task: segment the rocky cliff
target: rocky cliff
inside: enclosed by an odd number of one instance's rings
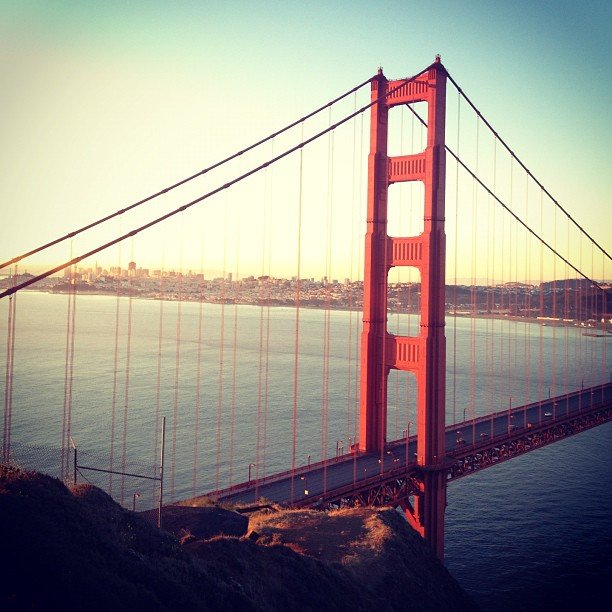
[[[275,610],[452,611],[475,610],[476,607],[401,516],[391,509],[375,510],[366,509],[342,510],[332,513],[298,510],[270,511],[253,515],[248,522],[242,517],[229,517],[219,508],[169,508],[165,527],[175,533],[157,530],[146,517],[123,509],[101,490],[83,484],[70,490],[57,480],[44,475],[0,467],[0,519],[4,570],[0,574],[0,609],[5,610],[168,610],[271,611]],[[234,532],[246,531],[243,536],[214,535],[217,531]]]

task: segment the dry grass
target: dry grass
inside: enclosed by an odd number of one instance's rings
[[[387,509],[376,509],[359,508],[355,509],[342,509],[326,513],[313,510],[288,510],[278,514],[256,514],[251,517],[249,523],[249,531],[257,533],[260,537],[259,542],[263,544],[272,543],[276,544],[281,542],[287,545],[295,545],[306,554],[330,563],[345,563],[353,559],[358,555],[372,557],[383,553],[386,546],[397,534],[382,517],[393,510]]]
[[[345,557],[353,554],[353,548],[365,535],[365,529],[360,511],[354,510],[325,513],[313,510],[288,510],[278,514],[257,514],[250,517],[249,530],[254,531],[260,536],[259,542],[263,544],[283,542],[283,544],[296,546],[305,554],[329,563],[342,563]]]
[[[475,606],[467,597],[422,540],[399,513],[389,508],[372,509],[357,508],[339,510],[327,513],[303,509],[286,511],[273,515],[260,514],[250,517],[249,530],[259,535],[258,543],[269,546],[281,544],[293,546],[303,554],[342,570],[365,590],[376,608],[383,610],[475,610]]]

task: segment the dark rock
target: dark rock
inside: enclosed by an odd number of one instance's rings
[[[236,512],[215,506],[197,507],[178,505],[163,506],[162,513],[162,528],[182,539],[188,534],[197,539],[209,539],[220,535],[240,537],[246,534],[248,529],[248,518]],[[157,510],[140,513],[147,519],[157,522]]]
[[[251,531],[248,535],[248,539],[254,542],[257,542],[260,538],[261,537],[260,534],[255,531]]]

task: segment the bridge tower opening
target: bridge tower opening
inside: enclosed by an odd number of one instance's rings
[[[359,450],[383,454],[387,441],[387,380],[391,368],[415,373],[417,391],[417,463],[421,466],[419,492],[411,505],[407,499],[403,505],[409,522],[430,544],[442,560],[444,545],[444,515],[446,499],[444,430],[445,426],[445,235],[444,226],[445,204],[445,133],[446,71],[437,56],[436,61],[416,79],[388,81],[381,68],[371,84],[371,123],[368,165],[368,198],[365,252],[363,325],[361,344],[360,424]],[[396,266],[412,266],[419,270],[421,277],[420,332],[418,336],[397,336],[387,332],[387,290],[389,269]],[[422,234],[406,237],[390,237],[387,233],[387,206],[389,184],[406,181],[422,181],[424,185],[424,228]],[[427,102],[427,143],[424,151],[411,155],[391,157],[387,154],[388,114],[391,107]]]

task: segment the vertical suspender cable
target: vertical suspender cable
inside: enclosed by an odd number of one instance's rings
[[[567,323],[569,319],[569,297],[570,287],[569,270],[567,264],[565,264],[564,302],[564,314],[563,316],[565,320],[563,324],[564,342],[564,361],[563,384],[564,389],[563,393],[569,393],[569,329]],[[567,236],[567,257],[570,253],[570,229],[569,220],[566,218]]]
[[[355,357],[354,366],[354,376],[353,378],[355,387],[353,395],[354,399],[353,414],[353,443],[357,446],[359,433],[358,430],[360,404],[360,389],[359,391],[360,379],[359,375],[360,369],[360,316],[355,317],[355,327],[354,340],[355,344],[354,353]],[[358,201],[359,219],[365,218],[364,210],[363,187],[362,189],[363,177],[363,162],[359,164],[358,181]],[[364,129],[364,125],[363,114],[358,117],[360,122],[359,133],[359,160],[364,160],[364,137],[363,133]],[[361,264],[363,249],[363,240],[357,240],[357,261]],[[353,482],[356,482],[357,474],[357,452],[353,452]],[[361,279],[361,268],[358,268],[357,279]],[[362,303],[363,301],[363,290],[359,294]]]
[[[159,443],[161,408],[161,390],[162,368],[163,339],[164,307],[164,251],[162,251],[162,259],[160,267],[159,282],[159,293],[158,297],[159,305],[158,330],[157,361],[156,392],[155,425],[155,436],[153,450],[155,463],[159,460]],[[165,242],[163,247],[165,250]]]
[[[327,491],[327,466],[329,414],[329,364],[330,356],[331,290],[332,286],[331,269],[332,233],[333,215],[334,161],[334,133],[332,130],[328,137],[327,207],[326,215],[325,272],[325,283],[323,345],[322,399],[321,438],[321,459],[325,461],[323,469],[323,492]],[[331,108],[329,114],[329,123],[331,126]],[[338,452],[338,445],[335,451]]]
[[[179,229],[180,233],[179,242],[179,269],[177,277],[176,326],[175,349],[175,365],[173,407],[172,446],[172,459],[171,468],[170,491],[171,498],[174,498],[176,481],[177,459],[177,431],[179,424],[180,371],[181,353],[182,319],[183,279],[183,214],[179,218]]]
[[[221,444],[223,397],[224,353],[225,329],[225,314],[226,288],[227,244],[228,204],[226,191],[225,199],[224,214],[223,226],[224,224],[223,257],[223,272],[221,296],[220,319],[219,358],[216,427],[216,449],[215,472],[215,490],[219,490],[221,455]]]
[[[64,362],[64,387],[63,410],[62,421],[61,460],[61,476],[62,480],[67,479],[68,475],[69,449],[69,439],[67,435],[68,388],[69,382],[70,343],[71,327],[72,291],[74,267],[72,265],[68,270],[68,276],[65,275],[68,285],[66,309],[65,359]]]
[[[486,194],[483,217],[483,224],[485,228],[483,233],[486,237],[486,241],[482,246],[483,251],[482,256],[485,263],[484,270],[484,284],[485,290],[484,303],[481,303],[481,308],[486,315],[490,314],[490,295],[488,289],[492,283],[490,273],[490,242],[491,228],[490,211],[491,199],[489,194]],[[492,377],[492,362],[490,352],[490,317],[488,316],[481,323],[484,327],[484,350],[481,354],[481,358],[483,365],[482,370],[484,377],[479,402],[482,411],[486,406],[490,405],[488,401],[490,393],[490,384]]]
[[[263,224],[261,247],[261,276],[258,289],[260,306],[259,329],[259,358],[258,381],[257,424],[256,457],[255,459],[256,469],[255,499],[258,499],[258,488],[259,478],[265,475],[267,435],[268,384],[269,380],[269,341],[271,272],[270,267],[271,233],[270,227],[272,194],[272,171],[267,167],[264,172],[264,185],[263,212],[262,216]],[[274,155],[274,140],[271,140],[271,155]]]
[[[9,463],[10,459],[11,433],[12,409],[12,391],[13,385],[14,363],[15,334],[16,322],[16,295],[11,295],[9,301],[7,323],[7,337],[5,383],[4,410],[3,449],[3,462]],[[13,273],[11,282],[17,274],[17,264]]]
[[[269,388],[270,364],[269,360],[270,338],[271,287],[272,238],[272,234],[270,225],[272,217],[273,188],[274,186],[273,180],[274,174],[272,169],[269,174],[270,183],[268,201],[268,211],[266,215],[267,221],[268,232],[266,257],[264,259],[267,279],[265,300],[266,310],[266,317],[265,328],[266,332],[265,347],[265,366],[264,389],[263,416],[264,427],[263,430],[263,448],[262,469],[259,473],[262,477],[266,477],[267,455],[268,426]],[[271,141],[271,155],[274,156],[274,140]]]
[[[577,360],[578,366],[577,368],[580,373],[580,377],[584,383],[583,341],[584,338],[581,333],[576,333],[576,348],[574,360]],[[576,292],[576,321],[581,322],[584,320],[583,315],[583,279],[579,278],[576,272],[577,291]],[[582,269],[583,261],[583,251],[582,234],[579,232],[579,263],[580,269]]]
[[[487,401],[488,407],[494,407],[497,390],[497,361],[495,352],[496,342],[495,343],[497,308],[495,287],[497,283],[496,275],[497,273],[496,266],[497,262],[496,253],[496,238],[497,234],[496,213],[496,207],[494,201],[489,197],[490,209],[489,207],[490,230],[488,242],[488,253],[487,260],[491,267],[490,283],[493,289],[490,293],[489,298],[489,306],[493,315],[490,319],[490,325],[488,329],[488,333],[490,338],[490,347],[489,351],[490,361],[491,379]],[[496,192],[497,186],[497,140],[495,136],[493,142],[493,191]]]
[[[265,311],[264,304],[266,287],[270,280],[265,278],[265,254],[267,225],[268,221],[267,216],[267,195],[269,169],[265,169],[264,174],[263,212],[262,210],[263,228],[261,246],[261,260],[260,279],[258,285],[259,311],[258,353],[258,380],[257,403],[256,426],[256,443],[255,454],[256,476],[256,489],[255,500],[258,496],[258,490],[259,472],[262,454],[261,451],[263,432],[263,421],[262,414],[263,404],[264,370],[264,355],[263,351],[264,343],[264,315]]]
[[[193,444],[192,477],[192,496],[196,495],[198,480],[199,456],[199,448],[200,436],[204,437],[204,431],[200,431],[201,395],[202,350],[203,324],[204,281],[204,263],[203,247],[204,241],[202,241],[202,245],[200,267],[198,286],[198,330],[197,335],[196,366],[196,374],[194,404],[194,421]]]
[[[64,381],[64,399],[62,429],[62,478],[67,479],[70,472],[70,459],[69,446],[71,426],[72,396],[73,369],[74,359],[74,338],[75,334],[74,327],[75,322],[76,294],[76,278],[74,265],[69,268],[66,331],[65,364]],[[72,242],[70,248],[72,258]]]
[[[507,361],[504,365],[507,373],[507,394],[508,407],[511,403],[511,399],[514,394],[515,368],[516,363],[515,360],[516,348],[515,343],[516,333],[515,335],[516,322],[509,317],[508,323],[507,346]],[[508,283],[512,283],[515,277],[513,277],[513,271],[516,261],[513,255],[513,250],[516,252],[515,237],[518,233],[518,228],[510,221],[508,231]],[[514,172],[513,159],[510,159],[509,182],[509,207],[513,207],[514,199]],[[508,308],[511,315],[516,312],[515,307],[516,298],[513,291],[509,290],[507,295],[508,301]]]
[[[574,333],[574,350],[573,361],[575,365],[575,372],[578,372],[583,386],[584,383],[584,376],[582,360],[582,348],[581,339],[582,337],[580,333]],[[574,318],[577,323],[582,322],[581,311],[582,283],[577,273],[574,273],[575,284],[574,299]],[[578,237],[579,265],[582,266],[582,236],[579,232]],[[580,399],[580,409],[582,406],[582,396]]]
[[[490,403],[491,411],[495,412],[495,399],[501,392],[501,388],[497,390],[497,383],[502,371],[498,374],[496,365],[500,363],[495,351],[496,349],[496,333],[498,333],[496,322],[497,314],[491,318],[491,325],[490,329],[491,341],[492,377]],[[494,201],[492,204],[492,234],[490,238],[491,248],[491,257],[492,279],[493,287],[497,286],[497,231],[498,233],[496,208]],[[497,191],[497,138],[494,136],[493,147],[493,192]],[[498,308],[495,288],[493,289],[491,297],[491,305],[497,312]]]
[[[543,326],[539,326],[539,354],[538,377],[539,383],[538,396],[538,400],[540,404],[540,408],[538,412],[539,416],[538,422],[541,423],[542,413],[541,407],[543,396],[543,349],[544,331]],[[540,256],[539,260],[540,276],[540,300],[539,311],[541,317],[545,316],[544,291],[544,259],[543,252],[544,246],[542,242],[540,242]],[[540,235],[543,231],[543,191],[540,189]]]
[[[601,343],[602,347],[601,364],[602,371],[601,380],[602,385],[607,382],[607,341],[604,339]],[[609,322],[610,319],[610,310],[608,306],[609,302],[608,297],[608,293],[610,289],[602,292],[602,310],[601,312],[602,322],[606,316]],[[602,255],[602,281],[606,282],[605,268],[606,262],[606,258]],[[604,333],[611,331],[609,323],[604,326]]]
[[[67,407],[66,432],[66,449],[71,438],[72,414],[73,385],[74,383],[74,360],[75,348],[76,326],[76,299],[77,287],[75,278],[75,284],[71,287],[70,298],[72,301],[70,329],[69,365],[68,380]],[[68,477],[70,472],[69,465],[68,452],[65,456],[67,462],[66,466],[65,477]]]
[[[517,296],[516,285],[517,279],[518,233],[519,227],[514,223],[510,223],[509,232],[509,281],[514,289],[510,290],[508,298],[510,313],[516,316],[517,312]],[[510,398],[516,398],[517,360],[517,329],[518,323],[516,319],[509,321],[508,332],[508,394]],[[509,205],[512,209],[516,200],[515,194],[514,169],[513,160],[511,157],[510,162],[510,186]],[[509,406],[513,401],[509,399]]]
[[[471,305],[470,328],[470,379],[469,402],[469,415],[470,419],[475,419],[476,349],[476,332],[477,300],[476,295],[477,251],[478,205],[478,192],[476,181],[472,180],[472,212],[471,235]],[[477,117],[476,124],[476,151],[475,172],[477,175],[479,168],[479,153],[480,121]]]
[[[557,330],[557,326],[556,321],[554,321],[552,330],[553,334],[552,359],[552,380],[553,394],[555,397],[558,393],[557,384],[557,346],[556,342]],[[554,319],[557,319],[557,263],[556,258],[553,258],[553,282],[552,315]],[[554,246],[557,250],[557,209],[555,206],[554,213]],[[557,413],[553,410],[554,417]]]
[[[119,342],[120,302],[120,288],[121,278],[120,280],[121,247],[119,250],[119,264],[116,270],[116,298],[115,319],[114,342],[113,373],[112,399],[111,414],[110,449],[109,480],[109,493],[112,497],[113,487],[113,477],[115,453],[116,419],[118,387]]]
[[[500,367],[499,376],[499,386],[498,399],[500,411],[505,408],[506,382],[507,382],[506,371],[507,366],[505,353],[506,345],[504,334],[508,321],[503,319],[500,324],[499,353],[499,363]],[[506,237],[506,231],[505,214],[501,214],[500,235],[501,233],[500,246],[500,275],[499,284],[500,288],[499,293],[500,307],[500,311],[503,312],[505,308],[504,304],[505,292],[504,284],[506,281],[505,275],[506,259],[505,246],[507,242]]]
[[[264,371],[264,359],[263,348],[264,344],[263,340],[264,336],[264,311],[265,282],[263,278],[264,275],[262,271],[262,278],[258,287],[260,307],[259,318],[258,346],[259,351],[258,366],[258,380],[257,403],[256,426],[256,446],[255,453],[256,475],[256,490],[258,486],[258,472],[261,459],[261,451],[263,432],[263,417],[262,413],[263,401]]]
[[[297,420],[299,369],[299,338],[300,324],[301,258],[302,220],[303,173],[303,148],[300,148],[299,155],[298,213],[297,226],[297,274],[295,288],[295,335],[294,358],[293,393],[292,432],[291,483],[290,500],[292,504],[294,498],[297,443]],[[302,122],[302,139],[304,127]]]
[[[513,226],[511,221],[506,222],[504,219],[505,232],[504,238],[506,247],[506,251],[501,255],[505,261],[504,276],[502,282],[502,292],[506,301],[506,308],[509,316],[512,311],[512,298],[508,286],[512,278],[512,232]],[[507,410],[508,404],[508,398],[511,394],[511,365],[512,353],[511,338],[512,332],[510,316],[506,317],[505,333],[503,339],[504,348],[503,367],[503,376],[504,380],[503,385],[504,390],[501,398],[503,407]],[[512,199],[512,167],[510,170],[510,188],[509,205],[511,205]]]
[[[124,402],[123,421],[122,444],[122,472],[126,472],[127,454],[128,417],[129,415],[129,400],[131,357],[132,327],[132,308],[133,304],[132,279],[131,272],[136,273],[128,269],[128,305],[127,322],[126,345],[125,379],[124,384]],[[125,494],[125,476],[121,475],[121,503],[124,504]],[[132,237],[131,242],[131,262],[134,262],[134,242]]]
[[[263,417],[264,426],[263,433],[263,454],[261,474],[262,478],[266,476],[267,456],[268,426],[269,389],[270,364],[269,361],[270,337],[270,322],[271,300],[271,289],[270,278],[268,277],[266,289],[266,320],[265,327],[266,331],[265,352],[265,373]],[[271,251],[268,256],[271,257]],[[269,277],[270,272],[267,273]]]
[[[236,232],[235,275],[232,281],[232,296],[234,304],[233,315],[232,367],[232,387],[230,417],[229,476],[229,481],[230,487],[233,483],[235,436],[236,398],[237,364],[238,322],[238,307],[240,288],[239,276],[240,234],[240,219],[241,215],[237,214],[235,218],[237,222]]]
[[[593,374],[593,378],[594,382],[597,382],[596,377],[594,374],[597,370],[598,363],[597,349],[598,344],[593,341],[590,342],[591,350],[591,364],[590,369]],[[592,300],[592,313],[590,317],[593,321],[598,321],[598,304],[599,292],[593,287],[591,288]],[[592,248],[591,256],[592,258],[592,277],[594,278],[596,273],[595,266],[595,262],[594,249]]]
[[[347,367],[346,404],[345,413],[345,435],[349,452],[351,449],[351,437],[352,439],[351,422],[352,384],[351,384],[353,360],[353,347],[352,343],[353,321],[354,298],[353,291],[353,260],[355,240],[355,203],[356,151],[356,138],[357,120],[352,123],[352,170],[351,199],[350,197],[351,207],[350,225],[351,231],[350,238],[349,261],[349,270],[348,277],[350,282],[348,289],[349,293],[348,298],[349,314],[347,348],[348,348]],[[353,110],[356,110],[357,96],[355,92],[354,99]]]
[[[266,286],[268,282],[263,279],[264,275],[262,271],[262,279],[258,285],[260,307],[259,320],[259,339],[258,380],[257,403],[256,428],[256,444],[255,463],[256,469],[255,473],[256,483],[255,485],[256,489],[255,499],[258,499],[258,487],[260,466],[263,454],[262,452],[263,430],[263,406],[264,384],[264,354],[263,350],[264,344],[264,303]]]
[[[459,164],[455,160],[455,217],[454,240],[454,277],[453,300],[454,307],[453,314],[453,356],[452,369],[453,373],[452,392],[452,403],[453,425],[457,420],[456,410],[457,406],[457,378],[456,374],[457,370],[457,297],[458,293],[457,289],[458,279],[458,223],[459,217],[458,213],[459,207]],[[461,96],[458,94],[457,105],[457,128],[456,143],[457,155],[460,155],[460,132],[461,110]]]
[[[532,316],[531,303],[532,286],[531,273],[531,246],[532,242],[529,235],[525,233],[526,252],[524,259],[525,266],[524,281],[528,286],[526,299],[524,299],[524,324],[526,333],[524,361],[523,382],[524,391],[523,394],[523,405],[526,405],[532,401],[531,392],[531,336],[532,324],[530,320]],[[526,175],[525,190],[525,218],[528,219],[529,205],[529,179]],[[522,424],[526,427],[526,421]]]

